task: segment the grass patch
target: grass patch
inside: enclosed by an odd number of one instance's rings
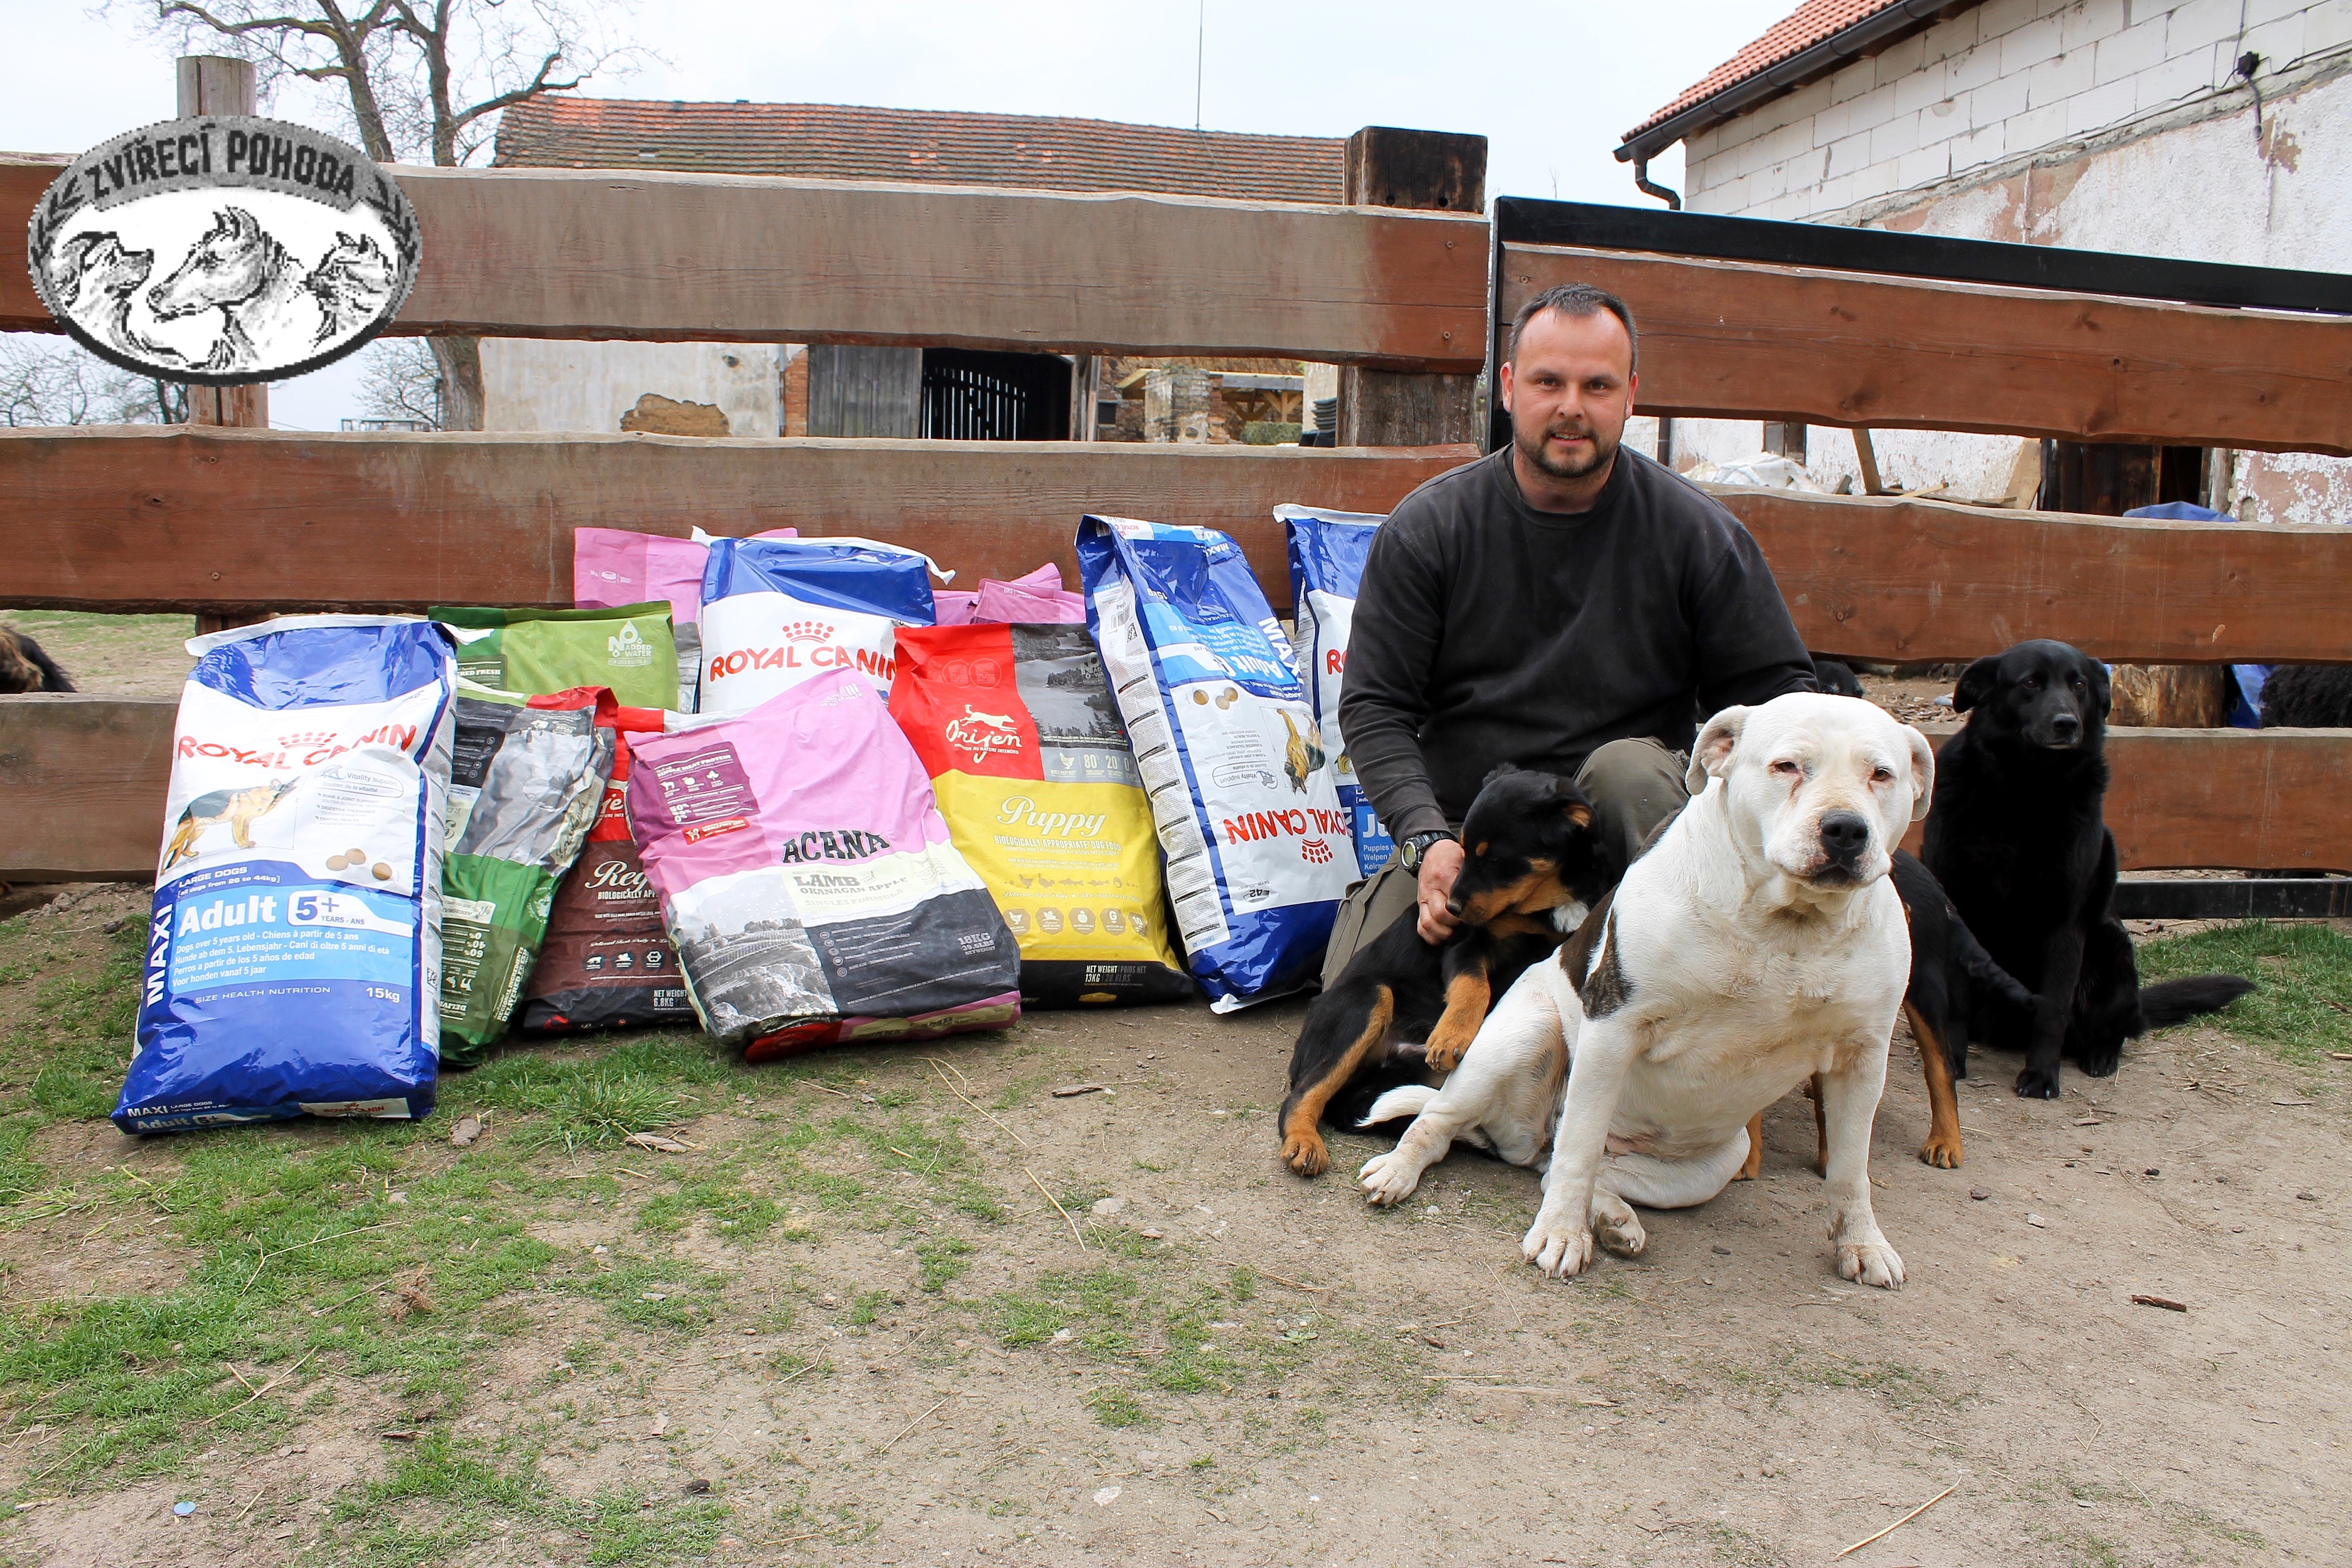
[[[920,1244],[915,1249],[919,1267],[919,1282],[923,1291],[937,1293],[968,1271],[970,1256],[976,1250],[972,1245],[959,1237],[934,1237]]]
[[[2283,1058],[2298,1066],[2316,1066],[2332,1051],[2352,1049],[2352,941],[2323,925],[2308,922],[2246,922],[2144,943],[2137,952],[2142,984],[2195,973],[2220,972],[2254,978],[2259,987],[2216,1016],[2216,1023],[2239,1037],[2261,1042]]]

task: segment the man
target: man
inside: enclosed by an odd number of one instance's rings
[[[1815,688],[1810,659],[1754,540],[1719,501],[1619,442],[1638,387],[1636,326],[1622,300],[1592,286],[1568,283],[1541,293],[1519,310],[1497,390],[1513,425],[1510,447],[1425,483],[1400,503],[1371,545],[1355,607],[1339,723],[1357,776],[1400,849],[1343,904],[1326,958],[1325,983],[1402,913],[1417,906],[1420,934],[1433,944],[1456,929],[1446,900],[1465,855],[1454,834],[1486,773],[1503,761],[1572,777],[1595,804],[1597,831],[1621,873],[1655,826],[1685,802],[1685,754],[1700,719],[1726,707]]]

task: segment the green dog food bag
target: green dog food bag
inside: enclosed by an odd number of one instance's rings
[[[470,1066],[508,1027],[537,958],[557,887],[576,860],[598,814],[618,738],[609,717],[599,723],[600,689],[583,689],[528,699],[459,680],[446,849],[442,863],[441,1060],[446,1066]]]
[[[432,618],[448,627],[456,642],[459,678],[496,690],[540,695],[589,687],[608,688],[620,706],[668,708],[678,700],[677,662],[668,601],[656,600],[619,607],[559,610],[440,606],[430,611]]]

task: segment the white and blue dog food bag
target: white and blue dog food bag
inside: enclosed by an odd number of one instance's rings
[[[1294,505],[1275,507],[1273,515],[1285,525],[1295,614],[1295,660],[1299,666],[1340,804],[1351,813],[1360,874],[1367,878],[1380,870],[1394,851],[1393,840],[1378,819],[1346,752],[1338,718],[1351,620],[1364,563],[1383,516],[1324,510]]]
[[[1341,804],[1292,649],[1238,545],[1220,531],[1089,516],[1081,522],[1076,542],[1089,622],[1132,745],[1167,864],[1167,886],[1191,971],[1221,1013],[1294,991],[1317,980],[1339,900],[1358,874],[1349,813]]]
[[[936,566],[920,552],[877,542],[846,537],[822,539],[712,539],[708,546],[699,623],[702,657],[698,706],[703,712],[742,713],[807,680],[838,669],[853,669],[887,698],[895,678],[895,636],[898,626],[935,625],[936,605],[929,580]]]
[[[416,1118],[432,1109],[437,1075],[442,861],[452,757],[456,664],[449,644],[428,619],[320,615],[285,618],[194,638],[186,646],[197,658],[179,706],[163,847],[150,924],[134,1056],[113,1119],[127,1132],[154,1132],[312,1115]]]

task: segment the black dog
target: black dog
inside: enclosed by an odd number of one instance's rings
[[[1328,1168],[1328,1153],[1318,1129],[1374,1091],[1453,1069],[1493,1004],[1527,967],[1556,950],[1564,939],[1554,912],[1598,902],[1608,883],[1606,859],[1591,831],[1590,800],[1566,780],[1504,764],[1487,776],[1465,821],[1462,841],[1466,857],[1447,903],[1463,926],[1440,947],[1424,942],[1417,931],[1417,910],[1409,908],[1349,963],[1337,983],[1312,1004],[1294,1051],[1287,1094],[1278,1117],[1283,1160],[1297,1173],[1313,1177]]]
[[[2125,1039],[2221,1007],[2253,986],[2235,975],[2201,975],[2141,988],[2128,935],[2111,911],[2118,856],[2101,813],[2109,771],[2102,752],[2112,692],[2105,668],[2069,645],[2047,640],[2023,643],[1970,664],[1955,688],[1954,708],[1968,722],[1940,751],[1922,858],[1960,916],[1996,963],[2036,994],[2017,1094],[2057,1099],[2062,1055],[2095,1078],[2115,1073]],[[1954,1018],[1947,1044],[1964,1061],[1969,1019]]]
[[[2273,668],[2261,689],[2263,728],[2352,728],[2352,666],[2283,665]]]
[[[14,627],[0,626],[0,694],[18,694],[29,692],[74,692],[76,689],[68,678],[30,636]]]
[[[1864,698],[1865,693],[1859,679],[1852,668],[1843,662],[1815,654],[1810,655],[1819,690],[1825,694]]]

